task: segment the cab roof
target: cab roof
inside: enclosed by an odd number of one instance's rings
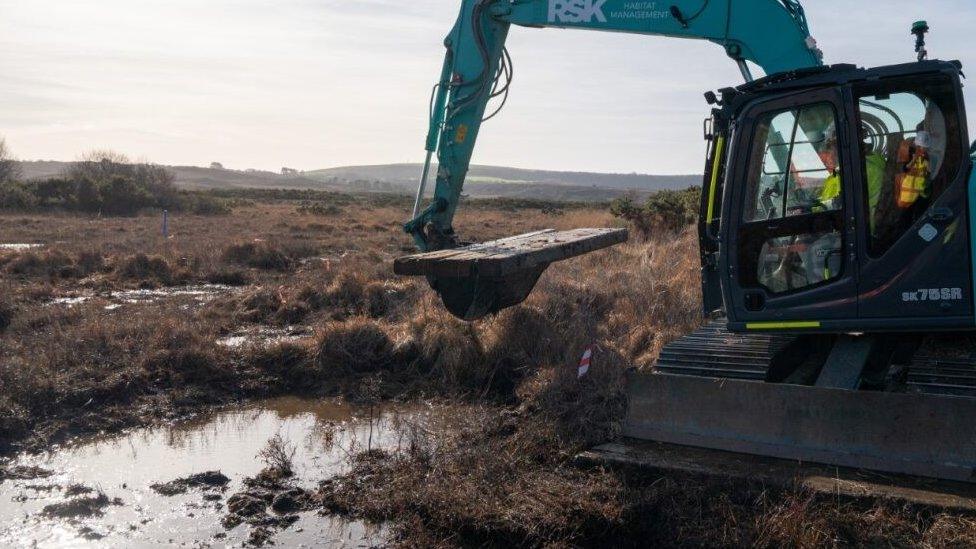
[[[812,89],[837,86],[864,81],[873,81],[910,75],[933,74],[941,73],[962,75],[962,64],[958,61],[927,60],[923,61],[867,68],[858,67],[852,64],[838,64],[827,66],[806,68],[773,74],[739,86],[720,90],[723,105],[739,107],[761,95],[803,89]]]

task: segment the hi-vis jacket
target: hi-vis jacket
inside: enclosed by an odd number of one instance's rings
[[[896,176],[896,196],[898,208],[907,208],[914,204],[918,198],[928,196],[928,183],[930,172],[930,164],[926,155],[917,153],[905,167],[904,171]]]

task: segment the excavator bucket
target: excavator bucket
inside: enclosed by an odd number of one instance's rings
[[[826,357],[821,338],[816,345],[803,344],[803,336],[726,333],[723,322],[715,322],[664,347],[653,371],[629,374],[627,386],[628,408],[622,431],[626,441],[635,439],[861,469],[976,483],[976,360],[947,360],[922,354],[906,357],[894,352],[894,359],[905,359],[895,367],[878,370],[869,357],[870,337],[837,336]],[[821,347],[820,363],[802,359],[804,348]],[[790,376],[782,378],[783,365],[802,363]]]
[[[626,241],[628,234],[626,229],[598,228],[583,228],[565,231],[544,230],[501,239],[454,248],[400,257],[394,261],[394,272],[399,275],[426,276],[430,285],[440,296],[446,308],[454,315],[465,320],[475,320],[522,302],[528,296],[542,273],[551,263],[587,253]]]

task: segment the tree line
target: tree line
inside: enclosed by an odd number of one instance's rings
[[[12,159],[4,141],[0,138],[0,209],[21,211],[66,210],[108,215],[134,215],[145,209],[164,209],[202,214],[221,214],[230,210],[220,198],[179,190],[175,184],[175,175],[164,167],[147,163],[133,163],[124,155],[111,151],[98,150],[87,153],[78,161],[73,163],[58,177],[27,181],[23,179],[18,163]]]

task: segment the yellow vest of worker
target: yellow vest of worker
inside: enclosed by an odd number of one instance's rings
[[[907,208],[916,202],[918,198],[927,196],[927,187],[930,167],[928,159],[921,155],[918,155],[913,158],[906,167],[906,170],[899,179],[897,189],[897,203],[899,208]]]
[[[821,192],[820,197],[821,202],[826,203],[840,196],[841,192],[841,179],[839,173],[836,169],[832,174],[825,179]]]

